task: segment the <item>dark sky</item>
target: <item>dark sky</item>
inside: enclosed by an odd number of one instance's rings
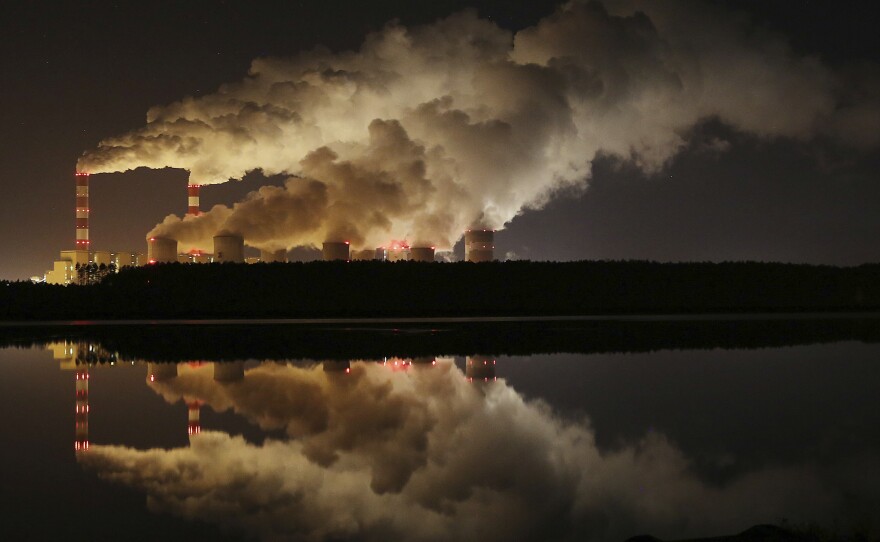
[[[512,31],[528,27],[554,10],[554,2],[461,1],[323,2],[81,2],[15,1],[4,6],[2,50],[2,178],[4,193],[0,215],[0,241],[6,248],[0,262],[0,278],[17,279],[43,274],[61,250],[72,248],[74,236],[74,171],[77,158],[101,140],[143,126],[147,109],[191,96],[202,96],[244,76],[252,59],[262,56],[286,56],[321,44],[335,51],[358,48],[365,35],[397,17],[405,25],[427,23],[471,5],[483,16]],[[496,237],[497,255],[542,260],[599,259],[714,260],[743,259],[842,264],[880,261],[880,185],[880,153],[877,149],[855,150],[827,140],[799,141],[757,138],[710,120],[695,127],[690,145],[661,172],[649,175],[616,160],[597,160],[588,191],[559,196],[541,211],[526,211]],[[710,2],[750,13],[753,27],[785,34],[796,54],[814,55],[838,70],[880,62],[880,49],[869,2],[798,2]],[[95,249],[145,251],[144,234],[167,214],[185,212],[185,171],[141,171],[93,176],[91,186],[91,240]],[[202,207],[235,201],[261,184],[257,175],[203,191]],[[700,143],[721,136],[732,144],[725,153],[705,153]]]

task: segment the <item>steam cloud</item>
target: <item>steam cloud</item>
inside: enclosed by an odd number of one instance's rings
[[[102,142],[79,160],[78,168],[95,173],[167,167],[187,169],[194,184],[222,183],[254,171],[292,176],[282,188],[265,187],[231,208],[219,206],[197,218],[170,216],[149,235],[169,235],[187,246],[206,245],[221,228],[244,235],[247,243],[265,250],[317,244],[325,240],[350,240],[356,248],[378,246],[393,238],[429,242],[448,249],[466,228],[478,223],[498,229],[526,208],[541,208],[561,187],[584,187],[596,156],[609,155],[631,161],[647,172],[656,171],[687,144],[687,134],[695,124],[714,117],[732,127],[764,137],[787,137],[805,140],[821,136],[866,149],[880,144],[880,104],[877,79],[846,79],[814,58],[794,56],[783,37],[756,31],[743,18],[708,5],[611,0],[606,3],[572,1],[534,26],[513,34],[467,10],[430,25],[408,28],[394,22],[368,37],[358,52],[333,53],[319,49],[288,59],[255,59],[245,80],[223,86],[215,94],[150,109],[144,128]],[[726,142],[718,141],[711,146],[723,151]]]
[[[704,484],[689,469],[688,459],[661,435],[655,434],[612,452],[600,452],[587,422],[559,420],[542,402],[527,402],[503,381],[479,388],[465,381],[463,374],[450,363],[399,374],[373,363],[353,363],[350,375],[270,364],[249,370],[242,381],[216,384],[206,369],[182,373],[173,380],[150,385],[167,400],[200,399],[218,411],[232,409],[266,429],[286,429],[290,441],[266,440],[261,446],[222,433],[206,432],[192,438],[189,448],[137,450],[120,446],[94,445],[77,459],[102,477],[146,491],[152,509],[209,521],[268,540],[387,539],[428,540],[621,540],[640,532],[679,537],[736,532],[757,522],[800,517],[821,521],[828,510],[846,510],[846,488],[829,487],[820,470],[812,466],[770,467],[744,475],[723,488]],[[874,487],[876,476],[859,477],[878,470],[868,465],[850,481],[858,487]]]

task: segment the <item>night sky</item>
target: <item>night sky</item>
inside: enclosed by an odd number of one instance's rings
[[[557,2],[451,1],[346,2],[325,0],[318,2],[81,2],[15,1],[4,7],[2,50],[2,184],[5,190],[0,209],[0,241],[6,248],[0,262],[0,279],[21,279],[45,273],[61,250],[74,248],[74,173],[78,157],[104,140],[142,127],[149,108],[215,92],[222,84],[243,80],[253,58],[286,57],[321,45],[334,52],[359,49],[365,37],[395,18],[404,26],[427,24],[469,6],[505,30],[520,31],[555,11]],[[790,138],[737,129],[715,118],[706,118],[681,135],[686,144],[662,168],[647,173],[622,157],[600,156],[593,160],[589,187],[563,189],[543,209],[523,211],[496,236],[496,256],[540,260],[614,259],[691,260],[765,260],[849,265],[880,261],[880,151],[870,136],[859,144],[821,132],[809,137]],[[744,25],[751,32],[786,36],[793,55],[814,57],[845,82],[860,80],[860,91],[847,94],[845,101],[877,103],[880,86],[880,45],[868,2],[755,2],[682,2],[677,9],[721,9],[747,15]],[[140,170],[91,176],[91,240],[93,249],[146,251],[144,235],[169,213],[185,213],[187,173],[181,170]],[[280,179],[250,173],[244,180],[203,188],[202,209],[221,203],[230,205],[264,184],[280,184]],[[756,81],[740,81],[729,92],[753,92]],[[861,123],[868,136],[880,123],[872,116]]]

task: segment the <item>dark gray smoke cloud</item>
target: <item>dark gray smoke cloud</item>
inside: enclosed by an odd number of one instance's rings
[[[239,382],[215,383],[208,369],[183,372],[176,379],[150,385],[169,401],[200,399],[217,411],[231,409],[267,429],[285,429],[290,438],[256,445],[222,433],[206,432],[193,438],[188,448],[140,450],[118,446],[94,445],[77,459],[102,477],[145,491],[151,509],[214,522],[269,540],[386,539],[429,540],[620,540],[640,532],[679,537],[736,532],[756,523],[800,518],[821,521],[846,508],[846,491],[867,489],[878,481],[871,465],[858,465],[843,487],[828,485],[821,470],[809,465],[767,467],[743,475],[722,487],[705,484],[691,471],[688,459],[662,435],[653,433],[613,451],[599,450],[587,420],[560,420],[542,401],[527,401],[502,381],[475,387],[452,363],[395,373],[376,363],[353,363],[349,374],[268,364],[249,370]]]
[[[430,25],[408,28],[392,23],[367,38],[358,52],[333,53],[318,49],[287,59],[255,59],[246,80],[221,87],[215,94],[150,109],[145,127],[105,141],[81,158],[79,168],[96,173],[127,170],[141,166],[186,168],[193,182],[211,184],[241,178],[250,171],[297,176],[282,191],[260,191],[232,209],[215,209],[198,227],[171,216],[159,228],[185,242],[216,226],[241,233],[254,246],[273,249],[347,238],[357,247],[375,247],[393,239],[427,240],[447,249],[474,222],[499,229],[524,209],[541,207],[562,187],[584,187],[596,155],[613,155],[655,172],[684,147],[691,126],[713,117],[737,129],[769,138],[783,137],[807,140],[821,136],[866,149],[880,144],[880,85],[861,70],[839,75],[816,59],[794,55],[783,37],[755,29],[742,18],[713,6],[698,3],[610,0],[606,3],[572,1],[534,26],[513,34],[467,10]],[[306,205],[321,213],[303,212]]]

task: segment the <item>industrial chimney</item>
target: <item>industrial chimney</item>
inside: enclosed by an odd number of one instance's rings
[[[244,242],[242,236],[231,234],[220,234],[213,237],[214,245],[214,254],[215,262],[223,262],[244,263]]]
[[[148,241],[148,263],[152,264],[157,263],[167,263],[179,261],[177,253],[178,242],[174,239],[162,237],[151,237]]]
[[[414,247],[410,249],[410,260],[420,262],[434,262],[435,247]]]
[[[350,243],[346,241],[344,242],[324,242],[322,248],[322,255],[324,261],[342,260],[347,261],[350,259]]]
[[[200,213],[200,185],[194,184],[189,184],[187,188],[188,192],[188,205],[187,216],[198,216]]]
[[[89,173],[76,172],[76,230],[75,249],[88,251],[90,247],[89,234]]]
[[[484,229],[467,230],[465,233],[465,260],[471,262],[489,262],[494,260],[494,230],[488,230]]]

